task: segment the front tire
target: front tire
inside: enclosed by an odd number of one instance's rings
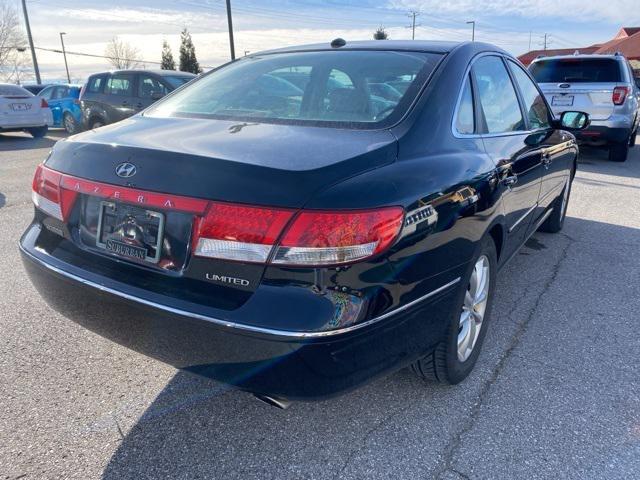
[[[453,385],[459,383],[468,376],[476,364],[489,323],[497,272],[497,255],[495,245],[491,237],[487,236],[483,239],[479,253],[471,263],[472,268],[463,280],[456,304],[456,308],[451,314],[445,340],[437,345],[432,352],[412,365],[413,371],[425,380]]]
[[[48,126],[44,126],[42,127],[31,128],[27,131],[35,138],[43,138],[48,132]]]

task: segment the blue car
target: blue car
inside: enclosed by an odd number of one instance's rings
[[[81,87],[80,85],[63,84],[61,85],[49,85],[40,92],[38,96],[46,100],[53,114],[53,127],[63,127],[70,135],[80,131],[81,121],[82,116],[79,98]]]

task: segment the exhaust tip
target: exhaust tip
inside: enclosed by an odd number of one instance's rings
[[[288,409],[292,403],[292,402],[288,400],[261,394],[253,394],[255,398],[268,405],[284,410]]]

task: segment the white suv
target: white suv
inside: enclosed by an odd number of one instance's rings
[[[622,162],[627,159],[629,148],[634,145],[640,122],[640,90],[634,80],[633,71],[623,55],[581,55],[540,57],[533,61],[529,69],[541,88],[556,117],[567,110],[588,112],[592,124],[586,129],[576,133],[576,137],[583,143],[608,146],[610,160]]]

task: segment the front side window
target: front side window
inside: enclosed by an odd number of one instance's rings
[[[57,87],[53,95],[52,94],[52,99],[63,99],[68,97],[68,88],[66,87]]]
[[[474,107],[472,90],[469,76],[467,76],[463,89],[458,108],[455,126],[457,131],[462,134],[473,134],[475,130]]]
[[[88,91],[92,93],[97,93],[101,92],[104,86],[105,77],[103,76],[96,76],[98,77],[93,77],[89,80],[88,87]]]
[[[520,66],[509,60],[509,65],[514,76],[515,80],[518,85],[523,98],[525,110],[529,123],[530,129],[541,129],[550,127],[550,114],[542,95],[533,82]]]
[[[499,56],[484,56],[475,62],[472,69],[477,87],[479,99],[487,128],[487,133],[504,133],[525,130],[525,126],[516,92],[503,62]]]
[[[121,96],[132,96],[132,91],[133,77],[130,75],[112,75],[108,80],[105,87],[105,94]]]
[[[292,124],[310,124],[359,128],[374,128],[383,122],[402,118],[442,56],[437,54],[405,51],[353,51],[345,50],[271,54],[245,58],[202,77],[175,94],[159,102],[144,114],[151,116],[170,116],[227,119]],[[406,89],[400,90],[394,85],[405,85]]]

